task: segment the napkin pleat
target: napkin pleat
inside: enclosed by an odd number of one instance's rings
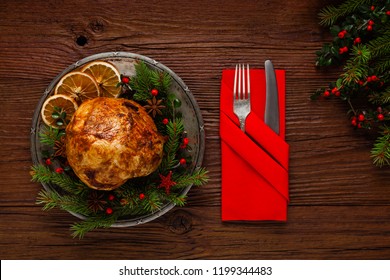
[[[245,161],[249,167],[253,168],[257,175],[263,177],[269,184],[272,187],[288,200],[288,189],[284,187],[288,186],[288,172],[273,159],[260,147],[251,141],[247,141],[246,136],[243,131],[227,118],[225,114],[221,112],[221,122],[220,133],[223,140],[236,154],[235,157],[239,157]]]
[[[234,70],[223,70],[221,85],[220,116],[220,128],[222,159],[222,220],[226,221],[239,220],[266,220],[285,221],[287,217],[287,205],[289,201],[288,179],[289,145],[284,141],[285,133],[285,71],[276,69],[279,99],[280,135],[276,133],[264,123],[265,97],[265,75],[263,69],[254,69],[250,70],[251,80],[251,112],[246,119],[246,132],[240,131],[238,118],[233,112],[233,89]]]

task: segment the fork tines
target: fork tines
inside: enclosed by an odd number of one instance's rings
[[[239,119],[240,125],[241,130],[245,131],[245,121],[247,116],[250,112],[250,78],[249,65],[247,64],[245,70],[245,65],[238,64],[236,65],[234,81],[233,96],[233,110]]]
[[[250,79],[249,68],[249,64],[246,65],[246,72],[245,69],[245,65],[237,64],[235,69],[234,86],[234,91],[235,99],[245,99],[250,98]],[[245,84],[245,78],[247,82]]]

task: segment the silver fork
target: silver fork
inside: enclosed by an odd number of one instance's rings
[[[247,117],[251,110],[250,105],[250,82],[249,65],[247,64],[245,72],[245,66],[240,64],[236,66],[235,71],[233,95],[233,111],[238,118],[240,123],[240,129],[245,132],[245,122]]]

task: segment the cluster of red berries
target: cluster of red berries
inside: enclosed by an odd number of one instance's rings
[[[368,22],[367,29],[367,31],[372,31],[373,29],[373,25],[375,24],[373,20],[370,19]]]
[[[186,138],[183,138],[182,144],[180,146],[181,150],[182,149],[188,148],[187,147],[189,143],[189,138],[185,137]],[[185,165],[187,162],[185,158],[181,158],[179,161],[179,162],[181,165]]]
[[[360,114],[357,116],[353,116],[351,120],[351,125],[356,127],[361,128],[362,126],[363,121],[364,123],[365,118],[364,114]]]
[[[324,97],[330,97],[331,93],[332,94],[337,97],[339,97],[341,94],[340,90],[336,87],[335,87],[331,90],[325,90],[323,94]]]
[[[366,85],[367,87],[367,83],[377,82],[381,82],[380,83],[379,86],[383,86],[384,83],[379,81],[381,80],[380,79],[380,78],[375,75],[374,75],[367,77],[365,81],[363,80],[361,80],[357,81],[357,82],[359,86],[363,86]]]
[[[362,128],[362,124],[367,120],[365,114],[363,113],[361,113],[356,116],[353,116],[351,120],[351,125],[354,126],[358,128]],[[385,116],[381,107],[378,107],[376,111],[376,119],[379,121],[383,121],[385,118]]]
[[[340,48],[339,49],[339,54],[347,53],[349,49],[347,48],[349,47],[345,46]]]
[[[105,210],[105,212],[107,215],[111,215],[113,213],[113,209],[111,207],[107,207]],[[111,201],[111,202],[115,200],[115,196],[113,194],[109,194],[108,196],[108,200]]]
[[[64,169],[61,167],[57,167],[55,170],[56,173],[60,174],[64,173]],[[51,158],[47,158],[45,161],[46,165],[51,165],[52,163]]]

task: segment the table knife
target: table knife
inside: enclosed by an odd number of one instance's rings
[[[266,92],[265,113],[264,118],[265,122],[275,133],[279,134],[279,107],[278,94],[277,83],[274,68],[272,63],[270,60],[266,60],[265,63],[266,88]]]

